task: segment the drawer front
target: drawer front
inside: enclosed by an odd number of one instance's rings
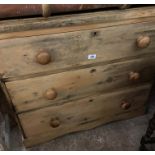
[[[11,98],[17,112],[18,113],[25,111],[50,105],[58,105],[66,102],[84,97],[91,95],[95,93],[111,91],[119,89],[123,87],[134,86],[145,82],[152,81],[154,77],[155,71],[155,55],[153,56],[140,58],[124,62],[115,63],[107,65],[102,65],[84,69],[74,70],[66,72],[33,78],[28,79],[9,82],[5,83]]]
[[[140,115],[144,113],[144,105],[147,99],[150,88],[150,84],[138,87],[135,87],[135,89],[125,89],[112,93],[102,95],[94,96],[89,97],[62,105],[52,107],[48,107],[34,111],[29,112],[18,115],[25,134],[25,138],[26,138],[25,142],[26,146],[30,146],[42,142],[44,142],[53,138],[72,132],[89,129],[108,122],[125,119],[133,117]]]
[[[132,56],[137,56],[146,53],[154,52],[155,48],[155,44],[152,43],[155,42],[155,22],[151,22],[114,26],[103,28],[79,31],[64,33],[57,34],[28,37],[12,39],[0,40],[0,73],[3,74],[3,78],[15,77],[20,76],[38,74],[42,74],[46,72],[57,72],[67,68],[80,67],[78,66],[86,65],[103,61],[105,62]],[[145,37],[138,39],[142,35]],[[90,54],[94,54],[93,58]]]

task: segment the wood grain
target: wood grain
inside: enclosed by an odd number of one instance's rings
[[[20,32],[5,33],[0,35],[0,40],[16,38],[20,38],[27,37],[36,36],[52,34],[56,34],[72,32],[77,31],[81,31],[95,29],[104,28],[114,26],[124,25],[131,24],[141,23],[143,22],[154,21],[155,19],[155,17],[149,17],[145,18],[133,19],[122,21],[117,21],[110,23],[101,23],[89,24],[81,25],[69,26],[63,27],[42,29],[36,30],[31,30]]]
[[[143,18],[154,17],[155,15],[155,11],[154,6],[150,6],[152,7],[131,8],[133,9],[122,10],[102,11],[90,13],[76,14],[69,15],[53,16],[49,17],[48,19],[44,18],[31,18],[23,19],[5,20],[1,21],[0,27],[0,31],[1,35],[3,33],[17,32],[24,31],[45,29],[52,28],[58,28],[66,26],[70,26],[81,25],[96,23],[114,23],[118,21],[123,21],[131,19],[138,19]]]
[[[34,111],[26,113],[20,114],[19,118],[24,129],[26,137],[25,142],[25,146],[32,146],[32,145],[47,141],[70,132],[74,132],[82,130],[90,129],[105,123],[113,121],[125,119],[137,116],[143,114],[145,110],[144,105],[146,102],[150,88],[150,84],[138,87],[134,89],[124,89],[121,91],[116,92],[107,94],[103,94],[96,96],[91,96],[74,102],[66,103],[68,104],[53,107],[49,107]],[[60,125],[56,128],[52,128],[50,125],[50,121],[52,117],[57,117],[60,121]],[[127,110],[120,109],[120,107],[122,100],[126,100],[131,103],[131,107]],[[32,117],[34,121],[32,123]]]
[[[0,27],[0,72],[1,84],[12,109],[15,108],[19,121],[18,121],[25,138],[25,145],[30,146],[47,141],[53,138],[69,133],[93,128],[99,125],[113,121],[125,119],[137,116],[144,113],[145,109],[145,104],[150,90],[152,81],[155,73],[155,25],[155,11],[154,7],[144,7],[135,9],[111,11],[92,13],[55,17],[46,20],[42,18],[34,19],[2,21]],[[142,35],[150,37],[151,42],[147,48],[141,49],[136,46],[136,39]],[[38,64],[36,57],[40,51],[47,51],[48,55],[48,63],[42,58],[43,63]],[[89,54],[96,54],[96,59],[92,60],[87,59]]]
[[[3,78],[8,78],[36,74],[43,74],[46,72],[57,71],[63,69],[78,67],[85,65],[91,64],[104,61],[105,62],[128,57],[141,55],[145,53],[151,53],[155,51],[155,44],[152,43],[155,42],[155,22],[151,21],[146,23],[133,24],[96,29],[81,31],[66,33],[57,34],[51,35],[44,35],[36,37],[24,38],[20,38],[5,40],[0,40],[0,73],[3,74]],[[49,52],[53,60],[52,62],[46,65],[42,65],[37,63],[35,59],[37,54],[43,49]],[[151,40],[151,44],[147,48],[143,49],[138,49],[136,45],[136,38],[141,35],[146,35],[150,36]],[[88,60],[88,54],[96,54],[97,58],[94,60]]]
[[[128,61],[121,62],[104,65],[94,66],[89,68],[83,69],[73,70],[47,76],[44,76],[33,78],[23,80],[19,80],[10,82],[6,82],[6,86],[11,97],[13,103],[15,107],[17,113],[42,107],[50,105],[56,105],[63,104],[66,102],[87,96],[96,93],[101,92],[114,91],[119,89],[123,87],[139,85],[149,81],[153,81],[155,73],[155,55],[147,56],[140,58]],[[57,97],[52,100],[49,100],[43,96],[48,89],[54,89],[57,95]],[[140,78],[135,81],[131,79],[130,74],[132,72],[138,72]]]

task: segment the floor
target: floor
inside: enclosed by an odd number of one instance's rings
[[[155,90],[153,90],[149,101],[149,105],[148,112],[147,114],[133,119],[122,121],[112,123],[100,126],[100,127],[86,131],[70,134],[61,137],[44,144],[40,145],[27,149],[28,150],[53,150],[53,151],[57,150],[61,151],[62,150],[73,150],[71,151],[78,150],[109,150],[138,150],[141,137],[145,132],[148,124],[148,120],[152,117],[153,112],[155,112]],[[11,140],[11,150],[25,150],[21,145],[21,141],[19,133],[17,127],[16,127],[12,129]],[[155,150],[155,145],[150,145],[152,146],[149,146],[151,150]]]

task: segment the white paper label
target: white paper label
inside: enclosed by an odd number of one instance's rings
[[[89,54],[88,57],[88,59],[96,59],[96,54]]]

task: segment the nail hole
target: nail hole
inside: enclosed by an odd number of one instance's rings
[[[91,36],[94,37],[98,36],[99,32],[95,31],[91,33]]]
[[[92,69],[91,68],[90,73],[92,73],[96,72],[96,69]]]
[[[86,117],[82,120],[87,121],[89,119]]]
[[[91,99],[90,98],[89,102],[93,102],[95,100]]]

